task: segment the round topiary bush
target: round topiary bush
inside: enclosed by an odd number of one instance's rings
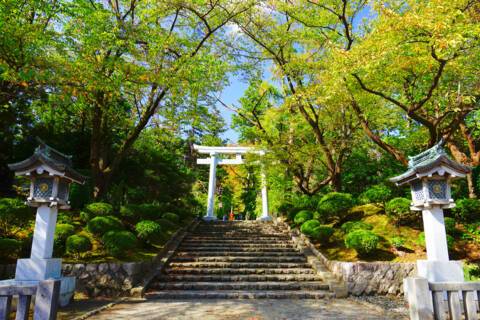
[[[312,231],[310,236],[315,239],[320,241],[324,243],[329,241],[330,237],[334,234],[334,230],[332,227],[324,225],[320,225],[320,226],[315,227]]]
[[[167,231],[172,231],[177,229],[178,227],[177,225],[169,220],[165,219],[159,219],[155,221],[161,226],[162,230]]]
[[[9,238],[0,238],[0,257],[5,258],[17,258],[17,257],[19,253],[22,248],[22,242],[18,240]]]
[[[444,220],[446,233],[453,236],[453,235],[457,234],[456,223],[455,219],[454,219],[450,217],[445,217]]]
[[[418,237],[416,243],[417,241],[417,244],[423,247],[427,246],[426,245],[425,240],[425,234],[426,233],[423,232],[419,233]]]
[[[297,225],[301,225],[307,221],[307,220],[311,220],[313,218],[313,214],[311,211],[305,210],[300,210],[295,216],[294,221]]]
[[[69,224],[57,224],[55,230],[55,238],[59,239],[60,240],[66,240],[67,238],[75,233],[75,228],[73,225]]]
[[[105,216],[112,215],[113,211],[113,207],[110,204],[102,202],[96,202],[94,203],[89,204],[84,208],[87,212],[91,213],[92,217],[101,216]]]
[[[100,216],[94,218],[87,223],[87,230],[96,235],[102,235],[109,231],[114,230],[119,230],[123,229],[123,227],[122,223],[118,218],[111,216]]]
[[[369,224],[362,221],[350,221],[343,224],[342,223],[341,230],[346,234],[352,232],[350,231],[359,230],[372,230],[373,228],[373,226]]]
[[[378,184],[380,185],[375,185],[371,187],[362,193],[359,198],[360,200],[363,204],[374,203],[381,203],[383,204],[387,202],[392,197],[392,193],[391,189],[386,186],[382,184]]]
[[[80,235],[70,235],[66,240],[66,252],[70,254],[72,254],[78,257],[80,256],[80,254],[88,251],[91,250],[92,246],[90,239],[88,237]]]
[[[154,220],[158,219],[162,217],[163,208],[161,206],[154,204],[141,204],[139,205],[133,206],[135,213],[140,219],[145,220]]]
[[[391,200],[386,204],[385,209],[386,213],[395,224],[400,225],[407,225],[412,224],[418,221],[420,217],[418,213],[412,212],[410,208],[411,200],[404,198],[398,197]]]
[[[130,251],[137,247],[137,240],[134,234],[128,231],[109,231],[103,235],[102,240],[105,250],[111,255],[115,257],[119,258],[127,256]]]
[[[293,209],[293,205],[290,203],[283,203],[278,207],[277,212],[282,216],[287,216],[289,212]]]
[[[313,220],[308,220],[302,224],[300,229],[302,233],[303,233],[310,236],[315,228],[321,225],[321,223],[317,220],[311,219]]]
[[[164,238],[164,234],[161,227],[157,222],[149,220],[143,220],[136,224],[135,229],[137,233],[137,237],[149,243],[153,244],[161,242]]]
[[[162,215],[162,219],[165,219],[170,221],[176,224],[178,224],[180,222],[180,218],[176,214],[172,213],[166,213]]]
[[[347,248],[351,248],[356,250],[360,255],[366,255],[377,249],[379,242],[379,238],[376,234],[371,231],[367,230],[356,230],[347,234],[345,238],[345,244]]]
[[[126,206],[121,206],[119,211],[119,215],[123,220],[130,221],[130,222],[138,220],[139,218],[136,214],[136,210],[135,210],[137,206],[133,205],[124,205]]]
[[[61,223],[56,225],[54,237],[54,248],[53,248],[55,257],[56,256],[62,256],[65,251],[65,242],[67,238],[75,233],[75,229],[74,225]]]
[[[456,202],[456,206],[452,210],[453,213],[457,220],[468,223],[476,222],[480,217],[480,200],[476,199],[461,199]]]
[[[348,214],[348,211],[355,205],[355,201],[351,194],[335,192],[332,192],[327,194],[322,197],[318,204],[317,210],[321,217],[327,221],[334,220],[338,220],[343,221]]]

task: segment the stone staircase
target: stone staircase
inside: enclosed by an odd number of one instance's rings
[[[162,274],[158,274],[148,287],[146,297],[171,299],[180,298],[242,298],[246,299],[267,298],[301,298],[316,299],[334,297],[335,293],[324,277],[329,272],[325,269],[319,270],[317,262],[315,270],[305,255],[297,248],[288,232],[270,222],[252,221],[241,221],[225,222],[202,222],[192,231],[186,235]]]

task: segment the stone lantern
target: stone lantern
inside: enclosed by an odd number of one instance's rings
[[[18,259],[16,267],[15,282],[35,282],[48,279],[61,279],[60,302],[64,306],[73,294],[75,287],[75,278],[71,277],[61,278],[61,259],[52,258],[55,231],[58,209],[69,209],[69,187],[72,182],[83,184],[86,179],[72,168],[71,157],[63,154],[47,145],[39,139],[40,144],[36,149],[33,155],[27,159],[17,163],[9,164],[9,168],[14,171],[17,176],[24,176],[30,178],[30,191],[26,204],[37,208],[31,253],[31,257],[27,259]]]
[[[450,159],[443,148],[444,142],[442,139],[438,144],[414,157],[410,157],[407,171],[399,176],[389,179],[398,186],[409,184],[411,188],[412,200],[411,209],[415,211],[421,211],[423,220],[427,253],[427,260],[417,260],[418,276],[427,278],[430,282],[453,281],[463,281],[463,272],[461,264],[456,261],[449,261],[447,241],[444,219],[443,209],[456,207],[454,201],[451,197],[451,181],[458,178],[463,178],[470,172],[470,168]]]

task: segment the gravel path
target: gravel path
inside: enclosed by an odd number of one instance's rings
[[[146,319],[193,320],[199,319],[204,320],[277,320],[339,319],[348,319],[357,320],[366,319],[370,320],[385,319],[406,319],[404,315],[394,312],[390,310],[386,312],[377,306],[368,302],[356,299],[292,300],[208,300],[128,300],[116,305],[89,318],[97,320],[115,319],[122,320]]]

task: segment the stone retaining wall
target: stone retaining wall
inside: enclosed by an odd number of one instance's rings
[[[351,262],[331,261],[329,260],[326,264],[330,271],[335,275],[342,278],[347,284],[349,293],[356,296],[377,294],[380,295],[403,295],[403,279],[407,277],[416,276],[416,270],[415,263],[400,263],[378,262]]]
[[[84,264],[86,263],[69,264],[62,264],[62,274],[65,276],[76,276],[76,291],[81,292],[91,297],[100,297],[98,296],[111,297],[126,296],[130,295],[130,290],[141,282],[143,278],[152,268],[153,262],[147,261],[142,262],[114,263]]]
[[[144,277],[152,268],[153,262],[145,261],[145,262],[111,263],[87,264],[88,263],[66,264],[62,264],[62,274],[65,276],[76,276],[76,291],[86,294],[90,297],[99,297],[97,296],[111,297],[126,296],[130,294],[130,290],[141,282]],[[15,264],[0,265],[0,280],[11,279],[15,277]]]
[[[306,236],[301,233],[298,229],[294,229],[278,219],[276,223],[280,223],[290,230],[293,238],[297,238],[302,245],[311,250],[315,255],[330,271],[336,277],[342,280],[346,283],[349,293],[356,296],[365,295],[403,295],[403,279],[407,277],[417,276],[416,263],[367,262],[350,262],[334,261],[330,260],[317,249],[315,247]]]

